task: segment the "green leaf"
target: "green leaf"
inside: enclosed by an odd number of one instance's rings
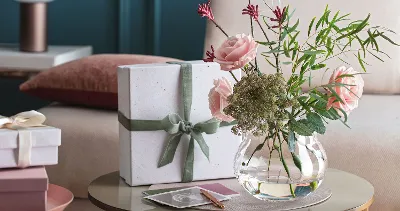
[[[276,68],[276,65],[269,61],[268,58],[265,57],[265,59],[272,67]]]
[[[329,24],[329,16],[331,11],[329,10],[325,13],[324,20],[326,24]]]
[[[376,51],[378,52],[385,55],[390,59],[392,58],[386,53],[382,51]],[[377,49],[372,49],[375,50]]]
[[[288,35],[289,34],[296,30],[299,25],[299,19],[298,19],[294,26],[290,27],[287,31]]]
[[[258,151],[259,151],[263,148],[264,144],[262,144],[264,143],[260,144],[256,147],[255,152]]]
[[[309,123],[309,125],[311,125],[317,133],[322,134],[324,134],[326,130],[325,126],[321,117],[316,113],[307,113],[307,119]]]
[[[364,58],[366,55],[366,50],[364,45],[365,45],[361,39],[360,40],[359,36],[355,35],[357,36],[355,36],[359,43],[362,48],[364,54]]]
[[[298,42],[295,42],[295,44],[294,48],[292,52],[292,62],[294,60],[297,54],[298,49],[299,45],[298,47]]]
[[[304,73],[307,69],[309,65],[309,63],[307,62],[303,64],[301,68],[301,72]]]
[[[370,14],[368,14],[367,18],[363,20],[360,24],[358,24],[357,28],[356,28],[350,32],[341,36],[336,39],[339,40],[340,40],[344,38],[348,37],[357,33],[364,29],[368,24],[368,21],[370,17]]]
[[[335,23],[340,12],[341,11],[337,11],[333,19],[332,18],[332,23]]]
[[[316,70],[321,69],[327,66],[325,65],[327,64],[318,64],[311,66],[311,70]]]
[[[309,60],[310,57],[311,59],[311,55],[304,54],[304,55],[300,57],[300,58],[296,63],[297,65],[302,64],[300,63],[304,61],[305,62]]]
[[[333,54],[332,39],[331,37],[328,37],[326,47],[328,52],[326,56],[327,59],[331,54]]]
[[[328,101],[318,95],[314,93],[310,92],[309,95],[315,99],[326,104],[327,102]]]
[[[321,24],[323,20],[323,16],[324,17],[323,15],[318,21],[316,25],[315,30],[319,30],[318,29]]]
[[[314,181],[310,183],[310,188],[314,191],[318,188],[318,184],[317,181]]]
[[[269,54],[272,53],[279,53],[284,51],[280,49],[279,46],[267,52],[262,52],[265,53]]]
[[[313,66],[315,63],[316,59],[316,55],[312,55],[310,61],[309,62],[309,66]]]
[[[301,173],[302,169],[302,165],[301,161],[295,153],[291,153],[293,160],[293,161],[295,165],[300,171]]]
[[[348,115],[347,114],[342,108],[338,108],[339,110],[342,114],[344,118],[344,122],[346,123],[348,119]]]
[[[283,21],[286,21],[288,19],[289,15],[290,14],[288,14],[290,10],[290,6],[291,5],[287,6],[286,10],[284,12],[283,17]]]
[[[298,35],[299,35],[300,31],[299,31],[293,36],[292,37],[289,33],[290,41],[288,45],[289,47],[295,42]]]
[[[337,57],[339,60],[348,65],[350,66],[352,65],[348,62],[339,57]]]
[[[316,55],[325,53],[325,51],[323,50],[314,50],[316,51],[309,50],[305,50],[307,51],[302,51],[303,54],[310,55]]]
[[[310,36],[312,27],[315,21],[316,17],[314,17],[311,22],[308,29],[308,36]]]
[[[367,50],[370,54],[382,62],[383,62],[385,61],[373,53],[371,51]]]
[[[400,45],[391,40],[390,38],[386,36],[382,33],[380,36],[384,39],[391,43],[391,44],[395,45],[400,46]]]
[[[365,72],[366,72],[366,68],[365,67],[364,62],[361,57],[360,52],[358,52],[358,56],[356,56],[358,60],[360,65],[364,71]]]
[[[338,113],[334,108],[329,108],[331,109],[327,110],[327,104],[326,102],[318,101],[316,104],[312,105],[311,105],[315,110],[316,112],[322,116],[332,120],[336,120],[341,118],[341,117]]]
[[[284,53],[286,57],[290,58],[289,50],[287,44],[287,43],[285,40],[283,45],[284,49]]]
[[[320,39],[323,38],[326,32],[328,32],[328,28],[325,29],[321,30],[318,34],[315,40],[315,44],[316,42],[317,44],[322,42],[323,40]]]
[[[375,39],[374,35],[370,32],[370,30],[367,31],[367,32],[370,38],[372,43],[373,43],[373,47],[374,45],[376,49],[379,50],[379,48],[378,44]],[[365,58],[365,54],[364,52],[364,56]]]
[[[347,14],[342,16],[337,19],[337,22],[344,20],[344,19],[352,14],[349,13]]]
[[[285,28],[281,34],[280,37],[280,41],[283,41],[286,37],[288,33],[287,29]]]
[[[327,87],[331,93],[335,98],[335,100],[337,100],[342,103],[344,103],[342,99],[341,98],[337,93],[332,87],[333,86],[329,86]]]
[[[257,43],[265,46],[269,46],[277,44],[278,43],[273,41],[269,42],[264,42],[256,41]]]
[[[288,19],[289,21],[293,16],[296,10],[295,8],[289,16]]]
[[[282,62],[282,64],[287,65],[289,65],[293,63],[289,61],[290,62]]]
[[[314,131],[314,130],[307,125],[307,120],[303,119],[299,121],[292,120],[294,121],[290,121],[290,123],[291,129],[299,135],[306,136],[312,136]]]
[[[293,153],[295,152],[296,146],[296,138],[294,132],[290,130],[288,136],[288,143],[289,151]]]

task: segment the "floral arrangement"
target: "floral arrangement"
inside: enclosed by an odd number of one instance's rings
[[[369,22],[370,14],[365,19],[353,21],[349,19],[350,15],[332,11],[327,7],[320,17],[314,17],[309,24],[308,31],[302,32],[298,30],[300,21],[293,18],[294,11],[288,6],[272,8],[268,3],[264,2],[269,11],[264,16],[260,12],[259,5],[252,4],[250,0],[248,6],[241,11],[243,15],[250,16],[249,26],[251,30],[250,34],[238,34],[230,37],[214,17],[210,0],[206,3],[200,4],[197,11],[200,16],[206,18],[214,24],[227,38],[217,49],[211,46],[211,50],[207,52],[205,62],[216,62],[220,64],[222,70],[229,72],[237,82],[233,88],[225,78],[214,81],[215,86],[210,92],[209,99],[210,109],[213,116],[222,121],[237,121],[237,125],[232,128],[232,132],[236,134],[252,133],[256,136],[265,136],[265,140],[255,150],[261,150],[268,139],[273,139],[273,147],[269,149],[282,154],[282,141],[292,147],[297,140],[297,135],[306,136],[311,136],[315,133],[324,134],[328,120],[336,120],[341,121],[347,126],[347,118],[351,111],[358,107],[358,101],[363,93],[364,82],[359,71],[352,68],[346,58],[353,55],[358,61],[357,69],[366,71],[367,61],[367,54],[383,62],[382,56],[390,57],[379,48],[378,41],[383,40],[397,46],[387,35],[394,32],[384,27],[378,26],[371,26]],[[334,59],[341,60],[345,66],[335,68],[328,83],[315,87],[311,87],[312,74],[316,71],[328,71],[327,62]],[[258,66],[261,61],[257,61],[258,46],[265,46],[268,50],[260,53],[274,73],[267,74],[262,72]],[[235,69],[241,69],[245,74],[239,81],[232,72]],[[264,36],[254,40],[254,27],[259,27]],[[307,39],[302,42],[298,39],[300,33],[307,33]],[[296,162],[297,158],[293,154],[296,166],[301,170],[301,162]],[[290,77],[283,77],[283,71],[291,71]],[[301,89],[309,83],[308,92]],[[284,167],[289,176],[288,168]],[[282,157],[282,164],[286,165]]]
[[[321,134],[325,132],[326,119],[339,120],[346,124],[347,118],[350,112],[358,107],[358,99],[362,96],[364,84],[361,73],[349,67],[342,66],[333,71],[328,84],[311,88],[307,91],[302,90],[303,85],[309,83],[313,78],[309,76],[314,71],[327,69],[326,62],[333,59],[338,59],[349,65],[341,56],[351,54],[358,58],[360,69],[366,71],[366,64],[365,57],[369,54],[382,61],[380,55],[389,56],[379,49],[377,39],[383,39],[397,46],[385,33],[395,33],[387,28],[376,26],[371,27],[369,23],[370,14],[363,20],[352,21],[348,19],[350,14],[342,15],[338,12],[334,13],[327,7],[320,18],[313,18],[309,25],[308,38],[303,44],[296,39],[301,32],[297,30],[299,19],[292,25],[292,17],[294,12],[290,13],[289,6],[283,8],[277,7],[273,9],[264,1],[265,5],[270,9],[273,17],[261,15],[258,5],[253,5],[249,0],[249,5],[242,10],[242,14],[251,16],[251,35],[241,34],[229,36],[215,20],[210,1],[199,5],[198,14],[213,22],[228,39],[217,49],[211,46],[211,51],[207,51],[205,62],[216,62],[221,65],[221,69],[232,74],[237,83],[233,88],[226,79],[215,80],[215,86],[210,93],[210,108],[214,117],[223,121],[237,121],[238,125],[233,128],[233,132],[239,134],[250,132],[260,135],[268,133],[282,132],[286,134],[290,132],[282,129],[288,128],[300,135],[309,136],[316,132]],[[257,50],[260,45],[267,46],[269,51],[261,53],[265,60],[277,72],[273,74],[265,74],[259,69],[257,59]],[[253,37],[253,25],[257,25],[264,34],[263,41],[256,41]],[[241,69],[246,74],[240,81],[230,72],[235,69]],[[291,74],[289,78],[283,78],[283,65],[290,66]],[[270,30],[275,35],[273,38],[268,36],[266,30]]]

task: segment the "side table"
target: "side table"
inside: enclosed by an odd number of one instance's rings
[[[148,186],[130,187],[121,179],[118,172],[114,172],[99,177],[91,183],[88,189],[88,196],[90,201],[99,208],[109,211],[132,211],[130,210],[141,211],[147,210],[156,211],[161,211],[174,210],[173,208],[151,204],[146,204],[146,202],[142,200],[142,192],[148,189]],[[325,183],[331,188],[332,192],[331,198],[324,202],[313,206],[295,210],[298,211],[322,211],[333,210],[342,211],[346,210],[363,211],[367,211],[373,202],[374,188],[369,182],[362,178],[346,172],[334,169],[328,169],[326,176]],[[194,209],[185,209],[183,210],[194,211]],[[237,179],[227,179],[226,181],[231,181]]]
[[[26,78],[52,67],[88,56],[92,54],[92,46],[49,46],[47,52],[39,53],[34,53],[20,52],[18,45],[14,44],[0,44],[0,77],[21,77]]]

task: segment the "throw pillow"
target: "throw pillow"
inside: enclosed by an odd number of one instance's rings
[[[120,54],[116,55],[106,54],[94,55],[57,66],[40,73],[20,86],[21,91],[40,98],[47,100],[77,105],[111,109],[118,109],[117,79],[117,67],[121,65],[156,63],[164,63],[168,61],[176,61],[176,59],[156,56],[136,55],[126,55]]]

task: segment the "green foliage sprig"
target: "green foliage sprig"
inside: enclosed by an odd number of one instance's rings
[[[378,26],[369,26],[370,15],[361,20],[353,21],[349,20],[350,14],[333,13],[327,5],[320,18],[315,17],[311,20],[308,28],[306,41],[302,43],[298,40],[300,20],[291,21],[294,13],[288,6],[284,10],[283,18],[279,27],[274,29],[266,22],[266,16],[262,16],[266,26],[259,25],[267,41],[257,41],[261,45],[267,46],[269,50],[261,53],[267,63],[279,73],[283,72],[282,66],[290,66],[292,74],[285,83],[284,99],[279,99],[288,102],[296,102],[301,106],[288,108],[277,103],[273,105],[264,104],[280,112],[287,117],[287,126],[299,135],[310,136],[315,132],[325,134],[327,120],[340,120],[347,126],[347,113],[340,109],[336,110],[332,108],[327,110],[327,102],[329,97],[324,90],[328,90],[335,96],[339,96],[333,87],[339,86],[349,89],[352,84],[327,84],[319,87],[311,88],[309,92],[303,92],[301,88],[305,83],[311,84],[313,71],[328,69],[326,62],[333,59],[338,59],[349,65],[343,57],[355,56],[361,69],[366,70],[366,58],[369,54],[383,63],[385,57],[389,57],[379,46],[379,41],[386,41],[394,45],[399,45],[391,40],[387,34],[395,34],[392,30]],[[262,104],[247,104],[246,109],[231,109],[239,106],[238,100],[231,100],[232,105],[224,111],[238,119],[240,124],[234,129],[234,133],[249,131],[249,127],[254,131],[267,133],[267,126],[271,124],[265,118],[263,126],[259,124],[249,126],[250,122],[245,120],[241,126],[239,118],[249,118],[249,115],[242,115],[248,111],[255,111],[250,106],[258,107]],[[238,94],[241,99],[245,99],[241,91],[242,87],[238,84],[231,99],[237,99]],[[264,27],[273,31],[274,38],[267,36]],[[248,74],[248,69],[259,73],[257,65],[253,68],[246,68]],[[264,114],[255,112],[254,115],[264,116]],[[244,76],[243,80],[254,76]],[[342,77],[354,77],[354,75],[348,75]],[[340,101],[340,97],[336,98]]]

